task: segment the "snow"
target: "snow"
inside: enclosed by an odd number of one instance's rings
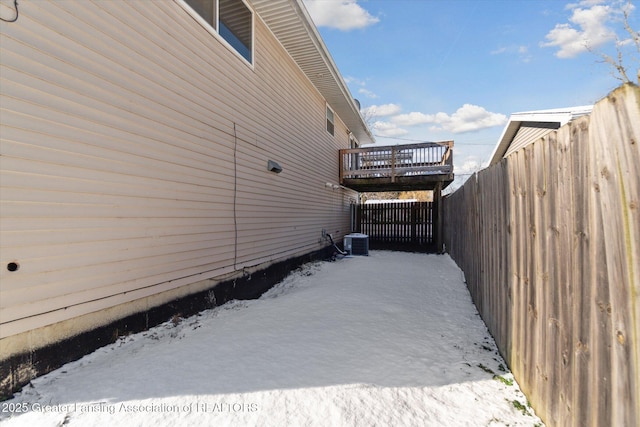
[[[370,256],[306,264],[257,300],[232,302],[186,319],[173,319],[148,331],[123,338],[49,374],[35,379],[11,400],[0,402],[0,423],[9,426],[204,426],[542,426],[508,370],[485,326],[472,303],[461,271],[448,256],[371,250]]]

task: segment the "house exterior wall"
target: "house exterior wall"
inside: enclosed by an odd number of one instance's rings
[[[327,246],[321,235],[323,228],[338,238],[349,232],[349,205],[356,202],[357,194],[348,190],[327,188],[325,182],[338,182],[338,149],[349,147],[349,131],[336,114],[334,137],[325,130],[325,101],[258,16],[254,14],[254,65],[249,65],[189,14],[180,0],[157,1],[62,2],[20,1],[20,18],[14,23],[1,22],[1,133],[0,338],[5,344],[0,359],[38,340],[42,345],[117,317],[213,285],[219,280]],[[280,175],[267,171],[267,160],[274,160],[284,168]],[[51,331],[13,342],[8,339],[36,330]],[[68,325],[60,330],[51,329],[54,324]],[[73,319],[90,319],[80,325]]]
[[[543,137],[551,131],[560,127],[560,122],[523,122],[517,132],[505,153],[503,158],[508,156],[513,153]]]

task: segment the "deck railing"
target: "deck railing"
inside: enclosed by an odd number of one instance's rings
[[[453,140],[444,142],[433,142],[403,145],[372,147],[340,150],[340,183],[343,184],[345,179],[370,178],[391,178],[392,182],[399,176],[411,176],[445,174],[451,174],[453,170],[453,161],[452,154]]]

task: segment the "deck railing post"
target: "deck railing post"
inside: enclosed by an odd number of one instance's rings
[[[396,156],[396,146],[392,147],[391,156],[391,182],[394,183],[396,177],[395,166],[396,160],[395,162]]]
[[[442,183],[438,182],[434,191],[435,214],[434,235],[435,233],[436,253],[443,253],[443,235],[442,231],[443,223],[443,217],[442,194]]]

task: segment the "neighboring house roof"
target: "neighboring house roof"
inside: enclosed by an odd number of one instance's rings
[[[250,0],[255,10],[328,103],[358,140],[362,144],[374,142],[374,137],[361,116],[359,107],[350,92],[312,20],[303,4],[303,0]]]
[[[543,110],[515,113],[511,115],[507,124],[490,158],[489,166],[499,162],[503,158],[515,151],[535,141],[548,133],[581,116],[590,114],[594,105],[589,105],[557,109]]]

